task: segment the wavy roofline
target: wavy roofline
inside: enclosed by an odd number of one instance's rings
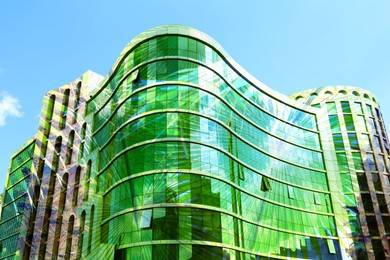
[[[212,47],[219,52],[228,64],[241,76],[257,88],[273,98],[287,105],[311,114],[315,114],[319,111],[315,108],[297,101],[289,97],[288,95],[275,90],[261,82],[247,71],[231,57],[215,39],[203,32],[188,26],[171,24],[169,25],[158,26],[145,31],[138,35],[129,42],[121,52],[113,66],[106,76],[99,85],[97,89],[90,94],[91,100],[95,97],[106,87],[129,52],[135,47],[146,40],[157,36],[173,34],[192,37],[204,42]]]

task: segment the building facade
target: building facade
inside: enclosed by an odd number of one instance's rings
[[[264,85],[244,70],[210,37],[190,27],[170,25],[154,28],[139,35],[126,46],[106,78],[89,71],[74,81],[47,94],[44,98],[38,133],[11,158],[4,197],[0,225],[0,259],[93,259],[202,259],[210,257],[221,259],[382,259],[389,256],[390,223],[389,142],[377,101],[369,91],[352,87],[327,87],[309,90],[286,96]]]

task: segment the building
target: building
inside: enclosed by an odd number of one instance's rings
[[[44,99],[38,133],[12,156],[5,190],[0,225],[0,259],[81,259],[204,259],[209,257],[225,259],[382,259],[389,256],[390,223],[389,142],[377,101],[369,91],[352,87],[326,87],[304,91],[286,96],[264,85],[244,70],[210,37],[192,28],[169,24],[149,30],[136,37],[126,46],[106,78],[89,71],[71,83],[47,93]]]

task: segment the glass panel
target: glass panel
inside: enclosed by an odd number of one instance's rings
[[[383,191],[380,178],[378,173],[370,173],[372,174],[372,178],[375,190],[378,191]]]
[[[351,114],[345,114],[344,115],[343,114],[345,123],[346,127],[346,130],[349,131],[355,131],[354,122]]]
[[[374,213],[374,210],[372,200],[370,194],[361,194],[361,196],[365,212],[366,213]]]
[[[370,117],[368,120],[368,127],[370,132],[376,133],[377,131],[374,121],[374,119]]]
[[[339,122],[338,115],[329,115],[329,120],[332,132],[340,132],[340,126]]]
[[[342,108],[342,112],[345,113],[351,113],[351,111],[350,106],[348,101],[342,101],[341,104]]]
[[[140,228],[149,228],[151,227],[152,217],[152,209],[147,209],[149,210],[143,210],[142,213],[140,221]]]
[[[345,150],[343,142],[343,139],[341,134],[333,134],[333,139],[335,147],[336,152],[337,151],[341,150]]]
[[[372,149],[371,144],[369,139],[369,135],[365,134],[362,134],[361,136],[362,144],[361,146],[363,151],[372,151]]]
[[[377,150],[377,151],[381,152],[382,151],[380,143],[379,138],[378,136],[374,136],[374,139],[375,147]]]
[[[368,115],[372,116],[373,114],[372,113],[372,109],[371,105],[367,104],[366,107]]]
[[[366,159],[365,163],[368,167],[370,171],[377,171],[373,154],[366,154]]]
[[[362,103],[358,102],[355,102],[355,107],[358,114],[363,114]]]
[[[351,149],[354,150],[359,150],[359,147],[357,138],[356,134],[349,133],[348,136],[349,141]]]
[[[364,116],[362,115],[358,115],[358,124],[357,129],[358,127],[359,131],[367,132],[367,130],[368,132],[367,127]]]
[[[340,172],[344,172],[349,170],[347,158],[345,153],[337,153],[336,155],[339,168],[339,170]]]
[[[337,112],[336,106],[335,102],[327,102],[326,105],[327,106],[328,114],[336,114]]]
[[[361,191],[369,191],[369,189],[366,176],[364,172],[357,172],[357,175],[359,187]]]

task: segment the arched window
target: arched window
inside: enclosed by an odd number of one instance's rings
[[[340,89],[339,94],[343,95],[347,95],[347,92],[345,90],[341,90]]]
[[[63,214],[65,207],[67,190],[68,182],[68,173],[65,173],[62,178],[61,184],[61,188],[59,196],[59,202],[58,206],[56,222],[56,226],[55,230],[52,254],[54,257],[58,255],[59,244],[61,233]]]
[[[328,97],[334,94],[330,91],[327,91],[324,93],[326,97]]]
[[[87,164],[87,167],[85,177],[85,181],[84,196],[84,200],[88,200],[89,189],[90,183],[90,176],[91,172],[92,162],[90,159]]]
[[[73,124],[76,123],[77,119],[78,111],[80,104],[80,100],[81,84],[82,84],[81,81],[79,81],[76,87],[75,95],[74,112],[73,118],[73,122],[72,122]]]
[[[352,94],[355,96],[360,96],[360,95],[357,91],[353,91]]]
[[[62,136],[58,136],[55,143],[54,147],[54,151],[52,165],[52,169],[53,171],[57,171],[58,169],[59,159],[61,151],[62,141]]]
[[[55,95],[51,95],[48,100],[47,102],[47,106],[45,118],[47,124],[44,125],[43,134],[44,135],[41,152],[42,157],[44,158],[46,155],[48,141],[51,129],[52,118],[54,109],[55,99]]]
[[[76,259],[81,259],[82,254],[82,250],[84,238],[85,220],[86,212],[84,211],[82,211],[80,218],[80,224],[78,236],[77,256]]]
[[[82,167],[78,166],[75,173],[75,180],[74,184],[73,197],[72,202],[73,206],[76,206],[78,201],[79,187],[80,178],[81,168]]]
[[[65,255],[65,259],[70,259],[71,255],[72,239],[73,235],[74,223],[74,215],[72,215],[69,219],[68,225],[67,236],[66,242]]]
[[[73,129],[69,134],[68,139],[67,150],[65,164],[68,165],[71,163],[73,151],[74,136],[75,132]]]
[[[55,101],[56,97],[55,95],[51,95],[49,98],[47,107],[46,112],[46,120],[50,123],[51,123],[53,114]]]
[[[66,89],[64,92],[63,96],[62,105],[61,115],[59,128],[62,129],[66,128],[65,127],[68,110],[69,102],[70,89]]]
[[[45,259],[47,241],[49,230],[51,213],[52,213],[53,196],[55,188],[58,166],[59,156],[61,149],[62,137],[58,136],[55,142],[55,147],[54,145],[55,150],[53,155],[52,168],[48,185],[45,207],[41,237],[41,241],[39,249],[38,258],[41,259]]]
[[[79,159],[83,158],[84,154],[85,141],[86,129],[86,124],[85,122],[82,126],[80,134],[80,138],[79,155]]]
[[[89,227],[88,232],[89,232],[88,241],[87,254],[89,254],[91,252],[92,240],[93,227],[94,221],[94,215],[95,207],[96,206],[92,205],[90,219]]]

